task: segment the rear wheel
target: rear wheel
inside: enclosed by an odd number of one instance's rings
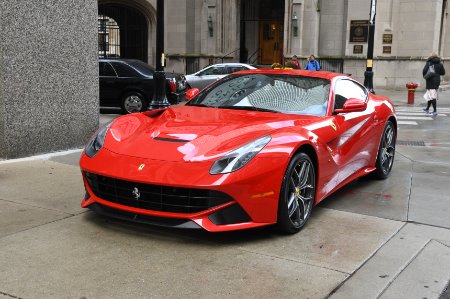
[[[278,220],[277,225],[280,231],[292,234],[298,232],[305,225],[311,214],[315,199],[316,183],[315,167],[308,155],[304,153],[298,153],[290,162],[284,176],[279,199],[278,210]]]
[[[125,94],[122,100],[122,104],[121,106],[125,114],[126,113],[132,113],[144,111],[146,110],[148,104],[144,97],[141,93],[135,91]]]
[[[376,165],[376,169],[374,173],[375,178],[384,179],[388,177],[392,169],[394,158],[395,153],[396,133],[395,128],[392,122],[388,121],[386,124],[381,140],[377,157]]]

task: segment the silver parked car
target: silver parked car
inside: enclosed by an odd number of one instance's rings
[[[243,70],[256,69],[256,67],[248,64],[240,63],[222,63],[208,66],[201,70],[193,74],[187,75],[185,76],[188,88],[195,88],[202,89],[213,82],[224,77],[229,74],[239,71]]]

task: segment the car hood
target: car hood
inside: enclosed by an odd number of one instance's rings
[[[116,119],[112,124],[107,135],[104,146],[108,150],[118,154],[150,159],[170,161],[181,161],[198,162],[217,158],[228,152],[236,149],[247,143],[281,129],[309,124],[316,121],[317,117],[292,115],[277,113],[235,110],[188,106],[178,106],[165,109],[127,115]]]

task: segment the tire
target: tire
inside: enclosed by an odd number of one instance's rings
[[[376,165],[376,169],[373,174],[376,179],[386,179],[391,172],[394,160],[395,152],[396,137],[396,133],[395,128],[392,121],[388,121],[384,129],[381,139],[377,156]]]
[[[316,185],[316,173],[314,165],[312,161],[308,155],[304,153],[300,153],[295,155],[289,163],[283,179],[278,206],[278,215],[277,226],[280,231],[284,233],[293,234],[299,232],[309,219],[315,201]]]
[[[134,91],[125,94],[122,99],[121,106],[122,109],[125,114],[140,112],[147,110],[148,103],[147,102],[142,94],[138,92]]]

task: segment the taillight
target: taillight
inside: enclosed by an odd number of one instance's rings
[[[177,89],[176,84],[174,80],[169,80],[169,87],[171,92],[176,92]]]

